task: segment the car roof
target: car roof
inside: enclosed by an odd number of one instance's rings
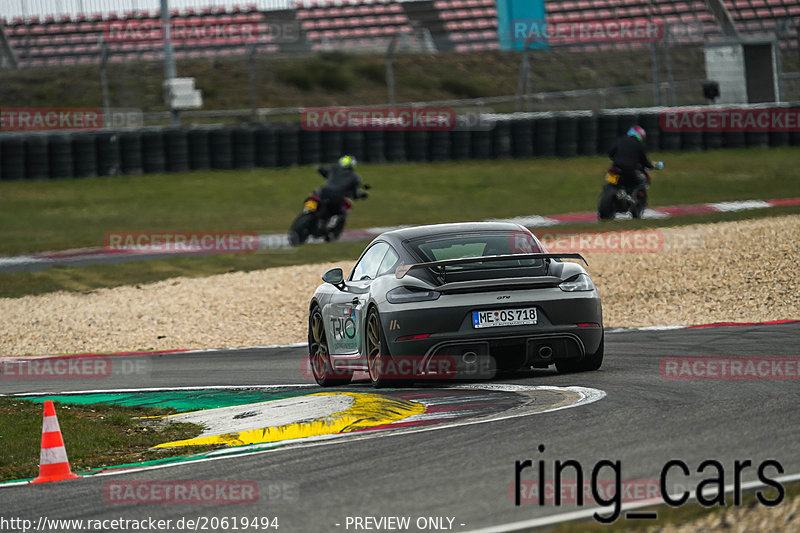
[[[392,230],[381,234],[378,238],[383,238],[390,241],[400,241],[411,240],[423,237],[477,232],[486,231],[527,231],[521,226],[515,223],[514,222],[471,222],[439,224],[409,227]]]

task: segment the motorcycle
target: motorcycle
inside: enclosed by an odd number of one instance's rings
[[[606,182],[601,193],[598,205],[598,218],[602,220],[613,220],[617,213],[630,213],[634,219],[640,219],[647,205],[648,196],[647,192],[651,183],[651,178],[647,168],[637,171],[638,183],[629,193],[621,184],[621,170],[615,166],[610,166],[607,171],[605,177]],[[663,162],[657,162],[656,169],[663,169]]]
[[[317,190],[307,196],[304,202],[302,211],[291,224],[288,235],[290,246],[298,246],[306,242],[309,237],[323,238],[327,242],[338,240],[344,228],[348,212],[352,207],[352,199],[344,197],[339,211],[332,213],[321,196],[321,192]],[[371,187],[365,184],[361,187],[367,191]]]

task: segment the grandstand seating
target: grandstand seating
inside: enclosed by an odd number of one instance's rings
[[[306,52],[341,48],[383,50],[394,35],[414,33],[418,29],[428,29],[438,50],[472,51],[498,49],[495,0],[347,0],[340,2],[327,1],[298,3],[294,9],[260,11],[253,5],[171,10],[172,23],[208,25],[236,23],[253,23],[257,28],[258,51],[273,53]],[[84,14],[73,17],[35,16],[5,20],[5,31],[22,67],[78,64],[97,62],[100,57],[100,39],[110,23],[156,23],[161,15],[158,11],[132,10],[124,12]],[[671,25],[670,42],[677,44],[700,44],[706,38],[720,36],[720,31],[704,0],[546,0],[547,20],[554,23],[594,21],[601,19],[656,19]],[[797,0],[723,0],[740,32],[745,36],[773,36],[779,31],[783,46],[797,47],[800,21],[800,5]],[[224,42],[186,39],[173,42],[177,58],[207,57],[245,54],[249,44],[246,39],[230,38]],[[162,57],[162,44],[158,41],[108,42],[109,61],[156,60]],[[299,30],[294,40],[278,39],[270,29],[285,23],[294,24]],[[619,45],[606,43],[588,44],[562,40],[552,46],[609,50]],[[633,42],[630,46],[645,46]]]
[[[336,48],[371,48],[385,50],[392,36],[402,33],[410,33],[413,29],[410,20],[400,3],[374,3],[362,2],[357,4],[325,5],[314,3],[307,5],[297,5],[297,18],[311,50],[324,50]]]
[[[156,23],[160,21],[160,11],[139,11],[117,13],[82,15],[75,17],[16,18],[5,22],[7,37],[17,53],[21,66],[50,66],[100,62],[101,40],[105,40],[109,55],[109,62],[123,62],[133,60],[154,60],[163,58],[163,43],[157,40],[123,41],[108,38],[108,28],[111,23],[134,24]],[[210,27],[226,24],[252,24],[254,39],[231,36],[223,40],[190,39],[186,38],[172,41],[174,53],[177,58],[246,54],[250,42],[257,44],[259,52],[278,52],[284,45],[271,29],[269,25],[294,20],[294,11],[282,12],[261,12],[250,6],[246,7],[234,6],[229,11],[213,8],[183,11],[171,10],[172,22],[189,26]]]

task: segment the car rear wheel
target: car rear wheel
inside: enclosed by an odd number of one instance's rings
[[[367,317],[365,346],[367,355],[368,373],[373,387],[378,388],[392,386],[397,383],[393,380],[389,379],[386,374],[388,368],[391,363],[391,358],[382,329],[379,315],[376,309],[372,308],[369,312]]]
[[[323,317],[319,307],[315,306],[312,310],[309,319],[309,325],[308,340],[310,363],[313,376],[317,383],[323,387],[344,385],[349,383],[352,379],[353,373],[334,369],[332,363],[329,352]]]
[[[556,368],[561,373],[571,373],[598,370],[602,364],[604,356],[604,335],[596,352],[592,354],[588,354],[583,358],[578,360],[572,359],[564,360],[556,362]]]

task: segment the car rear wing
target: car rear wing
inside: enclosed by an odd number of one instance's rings
[[[403,279],[410,270],[419,268],[442,267],[472,263],[527,259],[576,259],[581,261],[588,266],[588,263],[582,255],[578,253],[528,253],[524,254],[510,254],[464,258],[450,259],[437,261],[407,264],[401,264],[396,268],[395,275],[397,279]]]

